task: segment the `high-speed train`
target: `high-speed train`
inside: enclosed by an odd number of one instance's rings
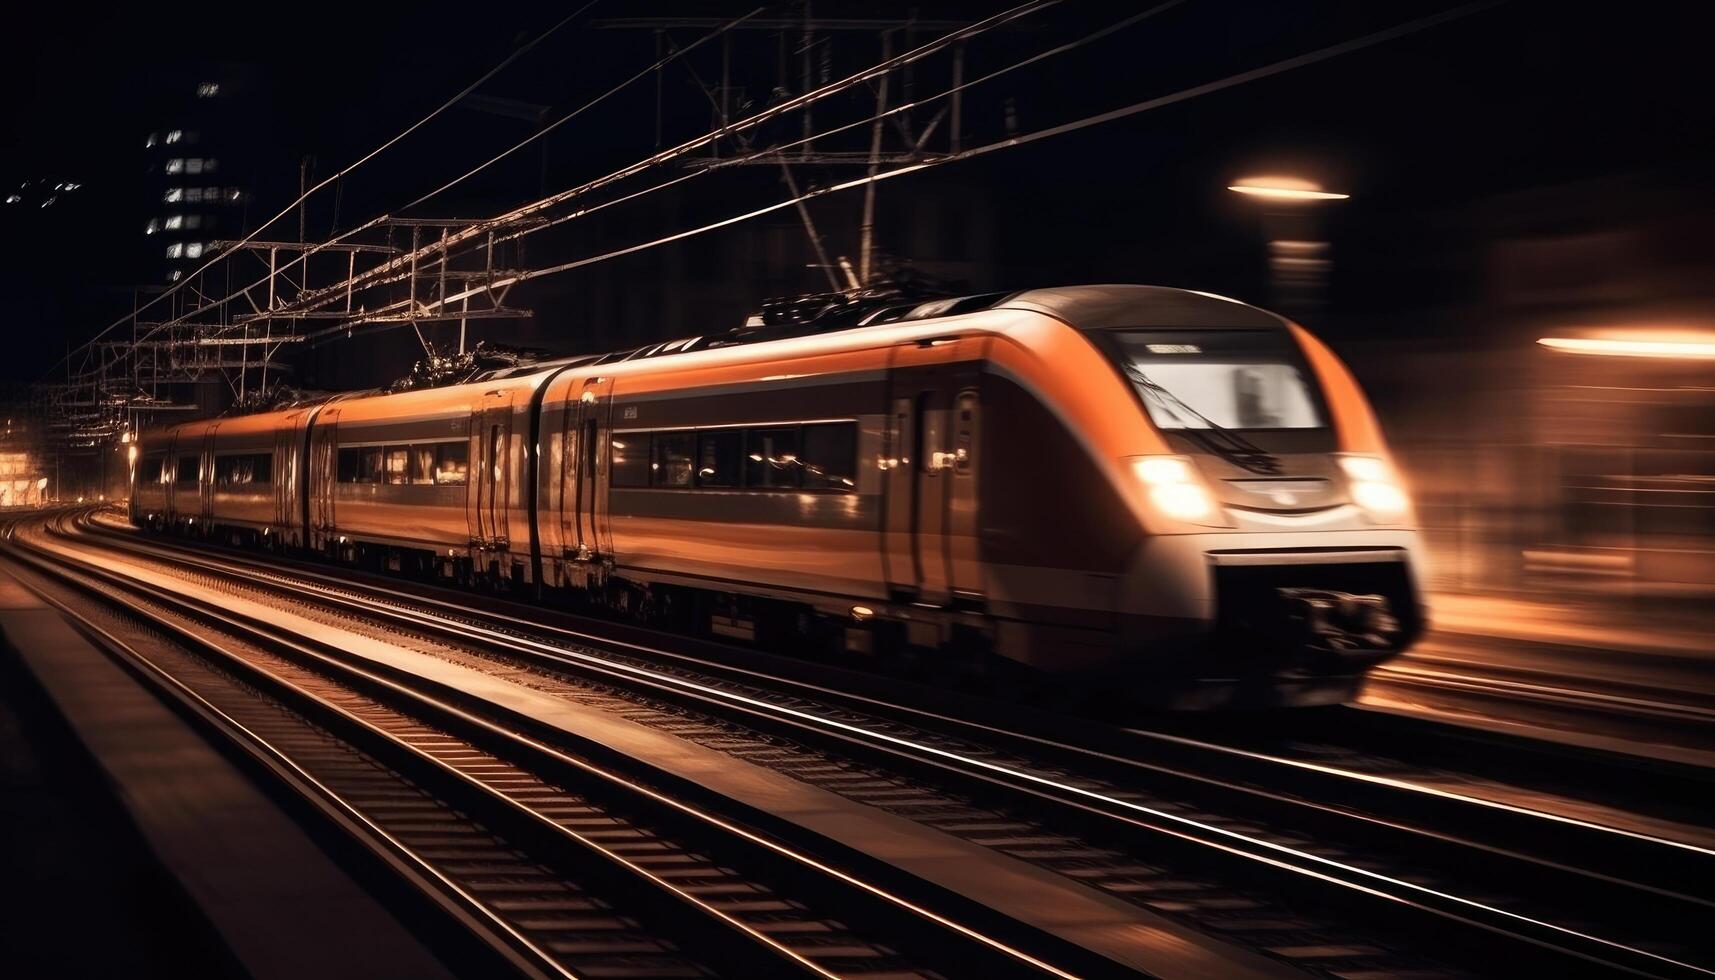
[[[129,508],[137,525],[605,609],[678,628],[853,657],[904,650],[1090,676],[1180,705],[1333,703],[1353,696],[1367,668],[1405,649],[1423,628],[1413,510],[1369,405],[1348,369],[1314,336],[1281,316],[1212,294],[1140,285],[1097,285],[898,303],[794,325],[689,338],[628,351],[494,370],[449,387],[335,396],[288,409],[180,424],[141,436]]]

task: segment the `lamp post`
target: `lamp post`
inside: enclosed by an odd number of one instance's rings
[[[1283,312],[1301,315],[1320,309],[1331,262],[1328,243],[1318,229],[1314,213],[1316,206],[1328,202],[1349,199],[1350,195],[1326,190],[1319,184],[1302,178],[1282,176],[1259,176],[1240,179],[1229,185],[1228,190],[1263,203],[1264,230],[1268,240],[1269,285],[1272,305]]]

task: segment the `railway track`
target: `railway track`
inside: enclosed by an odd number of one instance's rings
[[[1599,687],[1567,678],[1549,668],[1490,662],[1462,651],[1427,646],[1376,670],[1370,689],[1388,702],[1429,704],[1454,713],[1479,714],[1500,705],[1508,714],[1553,729],[1577,732],[1591,728],[1620,733],[1629,741],[1666,747],[1668,755],[1681,748],[1706,753],[1715,750],[1715,701],[1704,692],[1603,679]]]
[[[624,774],[581,760],[436,697],[377,676],[319,646],[192,608],[167,591],[128,582],[121,589],[95,565],[7,546],[30,586],[166,698],[234,746],[370,852],[376,863],[409,882],[438,911],[476,938],[497,964],[527,976],[934,976],[974,969],[996,975],[1073,975],[1011,943],[923,907],[782,842],[728,823],[716,814],[653,790]]]
[[[1709,951],[1683,942],[1711,904],[1703,891],[1712,852],[1700,846],[1387,778],[1165,733],[1082,727],[1077,744],[685,656],[475,608],[467,601],[377,593],[324,571],[265,569],[100,531],[101,545],[301,603],[548,672],[568,698],[621,698],[635,710],[672,708],[691,734],[741,753],[759,739],[777,753],[782,739],[861,763],[867,771],[833,770],[853,799],[903,810],[949,809],[936,790],[960,795],[941,828],[984,842],[1220,933],[1273,932],[1273,938],[1245,937],[1299,967],[1347,974],[1420,968],[1346,936],[1330,943],[1327,931],[1252,895],[1290,893],[1297,904],[1333,910],[1405,940],[1458,932],[1467,966],[1631,971],[1647,975],[1704,975]]]

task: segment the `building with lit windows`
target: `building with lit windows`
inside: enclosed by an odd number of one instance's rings
[[[242,157],[250,141],[246,138],[237,82],[205,75],[193,82],[179,81],[164,102],[163,127],[144,135],[149,215],[142,230],[165,282],[176,282],[201,263],[217,240],[237,238],[242,232],[249,193]]]

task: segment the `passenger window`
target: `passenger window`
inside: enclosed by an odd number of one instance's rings
[[[366,447],[361,449],[358,483],[377,484],[383,482],[383,465],[384,459],[382,447]]]
[[[696,482],[699,487],[726,488],[739,487],[742,476],[743,434],[741,430],[729,429],[698,432],[698,448]]]
[[[919,459],[919,467],[922,472],[933,475],[945,465],[946,453],[942,450],[943,438],[941,413],[932,408],[932,392],[922,392],[917,399],[917,416],[918,436],[916,449]]]
[[[433,444],[411,446],[408,450],[410,459],[409,480],[412,485],[431,485],[435,484],[436,448]]]
[[[434,481],[436,485],[449,486],[465,486],[468,480],[468,443],[461,441],[438,444],[435,448],[436,457]]]
[[[809,424],[803,426],[801,435],[800,458],[803,488],[817,490],[850,490],[855,489],[857,444],[857,427],[855,422]]]
[[[195,484],[200,478],[198,456],[182,456],[177,459],[176,482],[183,484]]]
[[[347,483],[355,483],[359,480],[360,458],[360,450],[353,448],[343,448],[338,451],[338,482]]]
[[[162,477],[163,459],[157,455],[144,457],[139,466],[136,476],[137,484],[154,483],[160,483]]]
[[[622,488],[636,488],[649,486],[650,462],[650,437],[648,433],[632,432],[614,433],[611,443],[611,486]]]
[[[685,488],[692,487],[694,432],[667,432],[653,434],[653,459],[651,469],[651,484],[656,487]]]
[[[272,453],[255,454],[251,458],[251,482],[255,484],[272,484],[272,466],[273,458]]]
[[[409,483],[409,452],[408,447],[400,446],[390,446],[385,449],[385,482],[391,485],[404,485]]]
[[[746,487],[762,489],[794,489],[799,485],[798,430],[794,427],[781,428],[753,429],[747,431]]]
[[[222,488],[249,485],[253,480],[253,466],[254,456],[246,455],[222,455],[215,458],[215,483]]]

